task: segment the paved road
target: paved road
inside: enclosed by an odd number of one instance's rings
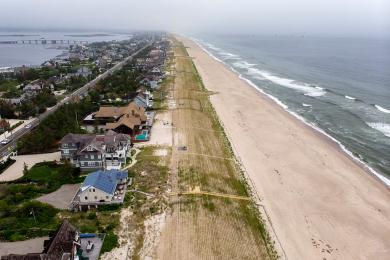
[[[106,78],[116,71],[119,70],[126,64],[130,61],[139,53],[145,49],[152,45],[153,42],[147,44],[134,53],[133,54],[98,76],[94,79],[72,93],[56,104],[55,106],[41,114],[34,120],[30,123],[31,127],[30,129],[24,128],[20,129],[7,138],[12,140],[11,142],[5,145],[1,145],[0,149],[0,153],[1,157],[6,155],[12,151],[16,146],[18,140],[23,136],[28,133],[34,128],[39,125],[40,122],[51,114],[55,112],[59,107],[67,103],[71,100],[76,97],[81,97],[95,87],[98,82]]]

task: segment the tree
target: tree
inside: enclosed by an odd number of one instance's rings
[[[6,118],[14,118],[15,116],[15,108],[11,103],[4,100],[0,100],[0,116]]]

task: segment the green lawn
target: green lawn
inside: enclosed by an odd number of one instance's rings
[[[68,164],[56,164],[54,161],[37,164],[27,171],[21,179],[13,182],[0,184],[0,240],[11,241],[23,240],[40,236],[48,235],[51,231],[55,230],[60,223],[60,220],[57,216],[58,210],[51,206],[37,201],[33,201],[33,199],[56,190],[62,186],[60,185],[82,182],[83,178],[79,177],[79,170]]]

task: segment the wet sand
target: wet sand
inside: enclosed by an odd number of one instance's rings
[[[270,218],[277,237],[288,259],[388,259],[390,252],[390,190],[368,173],[359,165],[349,157],[332,141],[295,118],[284,110],[273,101],[241,79],[224,65],[211,57],[192,41],[182,38],[178,38],[184,43],[198,70],[207,89],[216,92],[210,99],[223,125],[233,147],[234,152],[243,165]]]

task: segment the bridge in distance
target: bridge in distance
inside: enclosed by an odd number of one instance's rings
[[[63,45],[82,44],[87,44],[90,42],[83,40],[59,40],[53,39],[55,40],[41,39],[35,39],[31,40],[16,40],[0,41],[0,44],[32,44],[39,45],[37,44],[45,45],[49,45],[47,44],[54,45]]]

